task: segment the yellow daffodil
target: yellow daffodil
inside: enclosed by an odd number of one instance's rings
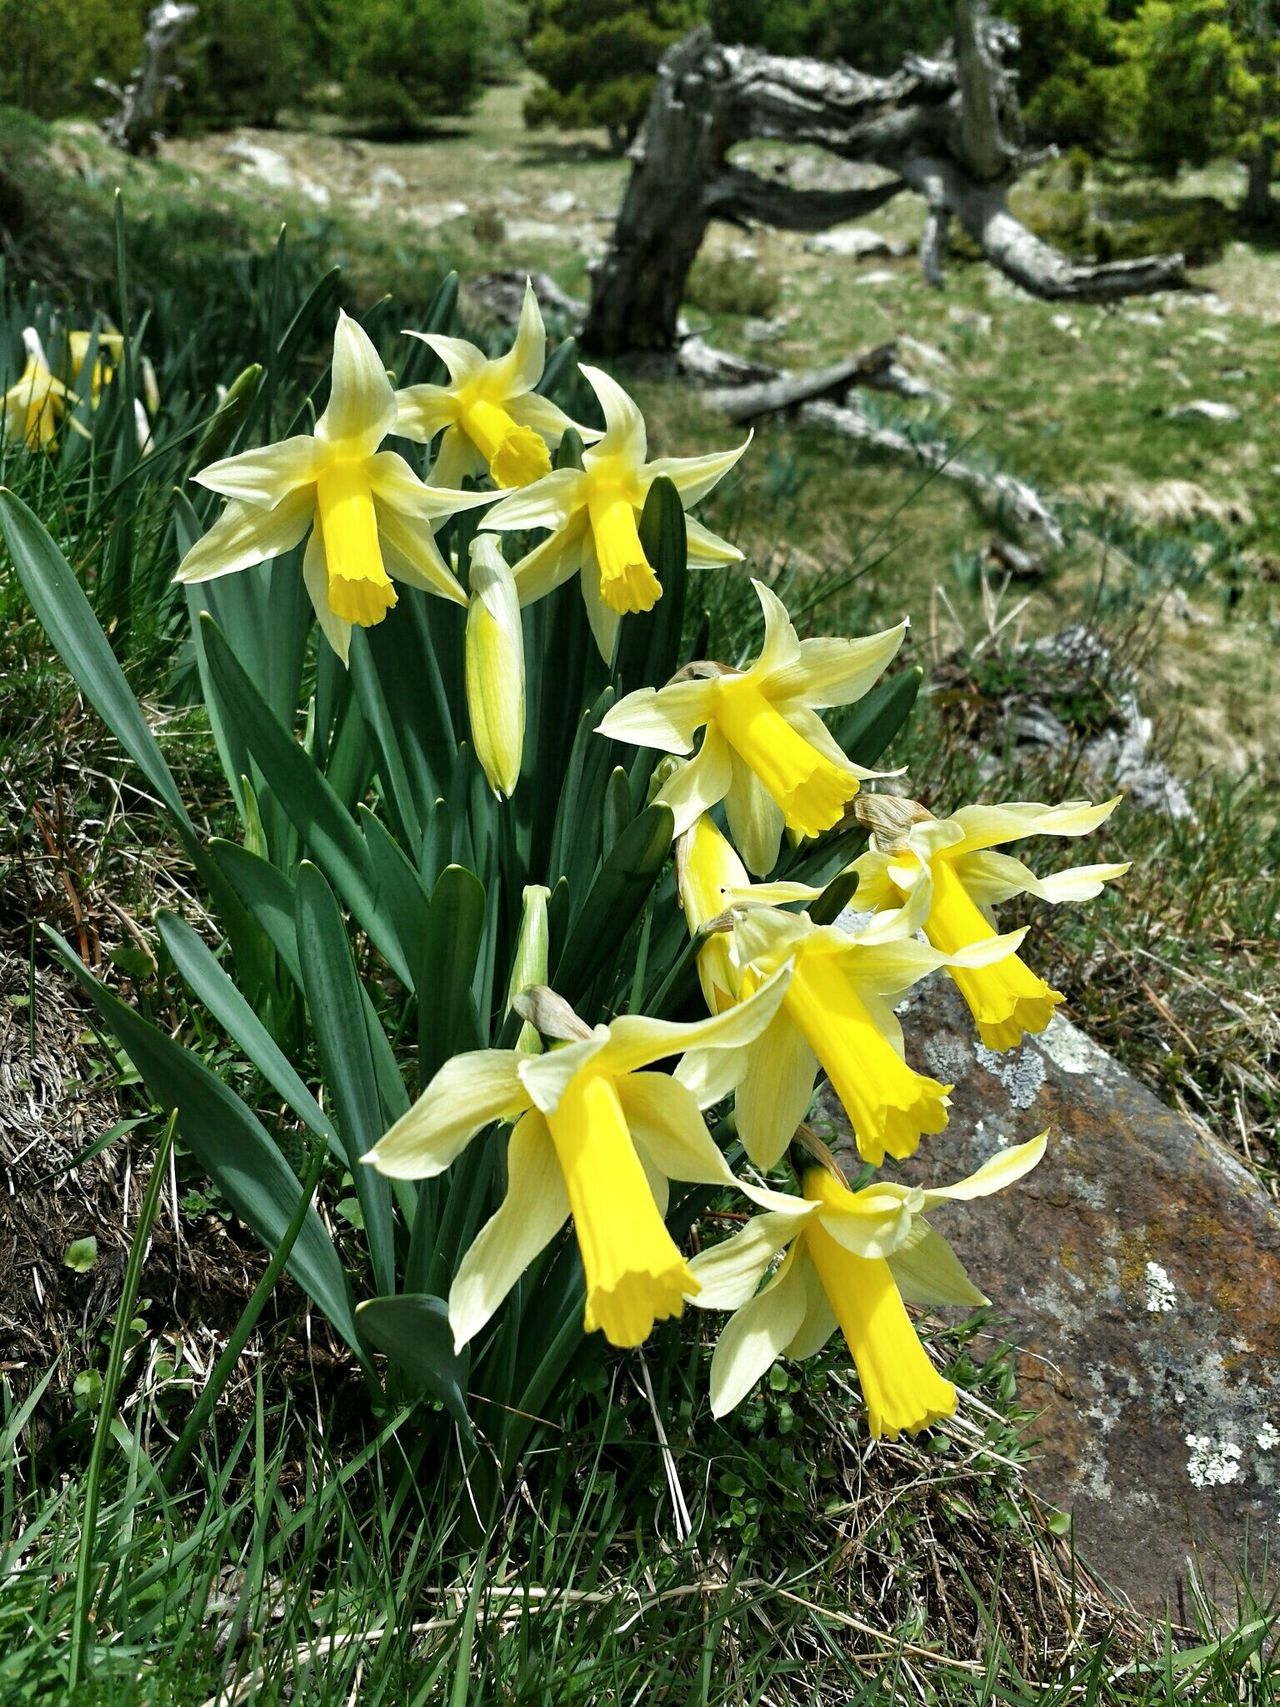
[[[741,991],[746,994],[784,962],[792,963],[792,974],[776,1017],[736,1061],[735,1109],[738,1133],[750,1157],[762,1169],[775,1165],[807,1112],[819,1066],[824,1070],[849,1119],[862,1157],[872,1165],[913,1154],[922,1135],[941,1131],[946,1125],[951,1087],[908,1066],[904,1057],[904,1038],[892,1005],[924,975],[949,962],[944,953],[905,934],[900,919],[888,915],[855,935],[770,906],[750,905],[736,919],[732,930]],[[713,1089],[728,1094],[721,1066],[693,1053],[680,1068],[680,1076],[709,1099]],[[1021,931],[963,951],[967,961],[1011,954],[1023,940]],[[729,898],[738,902],[776,893],[775,885]]]
[[[894,1439],[904,1432],[915,1433],[956,1411],[957,1389],[938,1374],[921,1344],[903,1303],[978,1305],[987,1302],[968,1279],[950,1246],[921,1216],[945,1202],[983,1197],[1016,1181],[1039,1162],[1046,1146],[1043,1134],[1025,1144],[1000,1151],[972,1175],[954,1185],[928,1190],[879,1181],[853,1192],[827,1168],[815,1164],[802,1172],[803,1197],[749,1221],[740,1233],[695,1257],[689,1266],[699,1288],[688,1295],[699,1307],[734,1311],[717,1344],[711,1367],[711,1403],[717,1417],[734,1408],[780,1355],[803,1360],[819,1351],[839,1325],[857,1367],[872,1437]],[[787,1253],[762,1290],[760,1284],[779,1252]]]
[[[581,569],[581,586],[591,627],[602,656],[609,661],[622,614],[651,610],[662,591],[639,538],[638,521],[652,482],[661,475],[672,480],[686,509],[701,501],[736,463],[746,447],[700,457],[647,459],[647,435],[641,414],[629,396],[603,371],[584,365],[579,368],[596,393],[607,425],[603,437],[583,453],[583,469],[561,468],[499,502],[485,518],[484,527],[502,530],[551,529],[550,536],[514,566],[522,606],[536,602]],[[739,561],[742,553],[687,517],[688,563],[693,567],[709,567]]]
[[[542,316],[531,285],[528,281],[514,345],[504,356],[489,360],[477,346],[461,339],[417,332],[408,333],[429,345],[450,372],[448,385],[420,384],[398,391],[395,432],[424,444],[443,434],[431,475],[434,483],[457,487],[465,477],[488,473],[500,488],[523,487],[552,472],[549,451],[574,423],[554,403],[534,392],[545,367],[546,339]],[[576,429],[588,439],[597,435],[580,428]]]
[[[585,1330],[602,1330],[613,1345],[637,1346],[658,1320],[681,1313],[684,1295],[697,1286],[664,1224],[669,1178],[725,1186],[738,1184],[705,1126],[696,1097],[672,1076],[642,1068],[695,1046],[714,1054],[737,1051],[769,1023],[786,986],[785,969],[749,1001],[714,1019],[684,1025],[628,1014],[590,1031],[578,1021],[565,1028],[575,1038],[536,1056],[509,1050],[482,1050],[456,1056],[442,1067],[420,1099],[363,1160],[395,1178],[426,1178],[442,1173],[479,1131],[495,1122],[514,1122],[507,1155],[507,1196],[462,1259],[449,1295],[450,1320],[459,1349],[484,1327],[522,1273],[572,1215],[586,1278]],[[777,1194],[740,1188],[772,1207]]]
[[[599,731],[613,739],[677,754],[691,753],[696,730],[706,727],[697,755],[664,784],[657,798],[673,808],[678,836],[723,799],[732,837],[750,871],[762,876],[776,864],[783,826],[798,835],[815,836],[839,823],[862,778],[874,775],[847,758],[817,713],[818,709],[848,704],[862,697],[897,653],[907,623],[865,638],[799,639],[780,599],[760,581],[753,582],[765,616],[765,639],[759,658],[743,672],[720,665],[693,666],[662,689],[642,688],[624,697],[603,719]]]
[[[117,332],[101,331],[95,334],[87,331],[70,331],[67,335],[71,385],[81,385],[91,347],[96,351],[89,374],[89,394],[91,406],[95,409],[99,405],[103,388],[109,383],[122,356],[124,341],[123,335]]]
[[[24,369],[17,381],[4,392],[2,399],[4,438],[17,440],[29,449],[48,448],[54,442],[61,417],[81,400],[50,369],[39,337],[34,328],[26,327],[22,334],[26,358]]]
[[[691,937],[705,933],[697,953],[699,978],[709,1012],[720,1013],[742,998],[742,976],[732,929],[706,929],[715,922],[725,920],[734,895],[750,888],[750,878],[736,852],[708,815],[704,814],[676,841],[675,866],[678,897]]]
[[[1082,800],[1053,807],[1034,802],[967,806],[945,819],[935,818],[915,802],[877,794],[859,801],[859,815],[871,830],[871,847],[853,863],[859,879],[856,897],[858,906],[901,911],[910,929],[922,928],[933,946],[950,956],[995,937],[992,906],[1022,892],[1051,903],[1088,899],[1099,892],[1104,883],[1124,875],[1129,864],[1095,864],[1062,871],[1041,879],[1018,859],[990,851],[998,845],[1041,833],[1076,837],[1090,833],[1110,816],[1120,796],[1097,806]],[[1015,1048],[1024,1034],[1043,1032],[1063,997],[1014,955],[982,965],[951,965],[947,968],[974,1016],[983,1043],[994,1051]]]
[[[448,490],[424,484],[399,454],[378,449],[395,421],[394,391],[369,337],[357,323],[341,312],[335,336],[330,400],[312,435],[301,435],[214,463],[194,478],[230,500],[219,520],[185,557],[175,577],[181,582],[199,582],[241,570],[291,550],[311,530],[302,572],[324,637],[345,664],[353,625],[377,625],[396,602],[393,578],[464,605],[467,597],[436,546],[431,523],[491,500],[491,495]]]
[[[105,386],[109,384],[122,357],[124,342],[123,334],[110,331],[91,332],[75,330],[66,334],[71,385],[80,385],[92,349],[96,351],[89,371],[89,401],[93,411],[99,407]],[[133,404],[135,433],[140,453],[149,455],[154,448],[151,420],[158,412],[160,401],[154,366],[145,355],[138,362],[145,399],[134,397]]]
[[[514,792],[522,761],[525,723],[525,669],[521,615],[513,576],[495,536],[482,534],[472,542],[465,652],[465,683],[470,725],[475,749],[488,782],[497,795],[510,797]]]

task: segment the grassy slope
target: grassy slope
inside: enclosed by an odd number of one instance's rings
[[[1061,1572],[1063,1556],[1000,1459],[1015,1454],[1016,1404],[1003,1363],[972,1367],[962,1337],[952,1343],[967,1385],[995,1411],[983,1427],[940,1434],[937,1449],[867,1453],[842,1422],[848,1396],[824,1370],[769,1390],[731,1435],[713,1433],[700,1405],[702,1354],[686,1341],[689,1374],[659,1396],[697,1526],[697,1551],[679,1544],[651,1416],[635,1394],[603,1393],[531,1489],[496,1529],[484,1581],[548,1591],[555,1624],[509,1616],[510,1596],[480,1594],[473,1628],[451,1585],[472,1580],[465,1508],[418,1530],[420,1557],[405,1558],[413,1496],[377,1485],[397,1467],[398,1433],[344,1482],[304,1392],[287,1418],[268,1395],[243,1409],[245,1441],[211,1444],[201,1474],[226,1484],[182,1503],[158,1498],[136,1453],[110,1468],[101,1559],[129,1561],[102,1627],[118,1633],[97,1700],[167,1702],[267,1667],[260,1699],[280,1699],[304,1645],[318,1633],[397,1622],[395,1638],[351,1643],[312,1687],[312,1699],[440,1700],[579,1699],[755,1700],[803,1689],[817,1700],[879,1699],[902,1687],[964,1701],[984,1694],[983,1672],[1000,1673],[1006,1700],[1032,1699],[1034,1677],[1056,1679],[1047,1700],[1219,1699],[1243,1677],[1259,1702],[1270,1688],[1264,1629],[1149,1678],[1135,1672],[1127,1639],[1108,1652],[1096,1608],[1071,1666],[1030,1602],[1006,1622],[986,1562]],[[1263,418],[1206,433],[1162,421],[1168,359],[1191,381],[1179,394],[1220,396],[1221,344],[1198,334],[1222,326],[1250,348],[1231,400],[1265,400],[1276,370],[1263,317],[1220,319],[1181,305],[1157,328],[1123,311],[1075,313],[1082,340],[1052,325],[1053,309],[1004,298],[978,268],[959,269],[945,298],[924,291],[910,262],[891,263],[892,281],[853,286],[858,271],[805,254],[796,239],[752,237],[794,322],[768,356],[799,366],[906,330],[946,350],[956,408],[947,428],[1053,488],[1190,478],[1217,497],[1254,502],[1260,519],[1232,535],[1256,564],[1270,548],[1264,493],[1242,471],[1269,467]],[[514,125],[514,93],[496,90],[474,123],[415,149],[269,134],[257,137],[331,192],[327,211],[304,192],[228,177],[221,139],[173,145],[160,163],[124,167],[130,217],[158,257],[173,248],[198,267],[265,241],[286,212],[304,244],[347,261],[366,300],[389,286],[412,304],[438,254],[465,264],[542,264],[580,290],[588,248],[602,240],[625,170],[584,139],[528,139]],[[1241,784],[1233,795],[1206,782],[1196,795],[1211,850],[1153,820],[1131,819],[1110,845],[1160,877],[1055,927],[1056,976],[1099,1032],[1229,1132],[1239,1105],[1262,1162],[1277,1113],[1259,1023],[1222,1006],[1274,986],[1274,913],[1256,879],[1276,858],[1258,839],[1259,792]],[[918,478],[797,429],[772,425],[712,520],[739,530],[756,559],[808,569],[889,559],[857,580],[842,604],[850,623],[924,610],[941,580],[973,637],[981,619],[969,563],[990,529],[963,497],[933,482],[899,515]],[[5,1486],[13,1577],[2,1601],[11,1690],[50,1691],[59,1672],[82,1484],[54,1498],[26,1466]],[[1202,661],[1204,629],[1191,624],[1187,688],[1266,767],[1275,765],[1257,695],[1230,691]],[[91,244],[118,163],[88,133],[59,131],[54,150],[81,179],[63,239]],[[1229,623],[1220,619],[1228,587],[1203,578],[1189,589],[1215,615],[1214,645],[1261,671],[1269,612],[1264,589],[1247,584]],[[685,394],[639,380],[657,449],[693,449],[723,441],[723,428]],[[1029,632],[1054,627],[1081,608],[1103,554],[1090,537],[1078,542],[1024,617]],[[976,787],[971,760],[944,719],[928,714],[916,735],[919,772],[954,799]],[[1162,963],[1147,978],[1163,1001],[1210,989],[1178,1022],[1201,1060],[1174,1046],[1130,969],[1154,941]],[[127,1424],[162,1458],[164,1405],[142,1382]],[[916,1588],[941,1551],[965,1566],[938,1600]],[[1050,794],[1061,778],[1004,772],[994,780],[1006,794]],[[1232,255],[1220,274],[1226,292],[1234,279],[1269,280],[1266,259]],[[1096,354],[1143,379],[1105,394],[1093,379]],[[718,340],[747,346],[740,316],[713,319]],[[1151,587],[1118,601],[1118,626],[1152,603]],[[74,1421],[57,1442],[63,1463],[78,1462]],[[545,198],[569,189],[578,205],[552,213]],[[801,1526],[797,1514],[817,1496],[822,1516]],[[736,1576],[752,1583],[736,1602],[722,1587]],[[1181,751],[1207,751],[1199,725]],[[1212,892],[1188,878],[1215,869]],[[970,317],[993,314],[990,339]]]

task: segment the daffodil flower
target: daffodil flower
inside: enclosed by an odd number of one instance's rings
[[[96,347],[96,352],[89,375],[89,394],[91,406],[96,409],[100,402],[103,388],[110,382],[116,365],[122,358],[124,339],[119,332],[101,331],[96,334],[74,330],[67,334],[68,353],[72,386],[81,383],[91,347]]]
[[[39,337],[34,328],[26,327],[21,334],[27,358],[22,374],[0,399],[3,413],[3,434],[6,439],[16,439],[29,449],[47,448],[54,442],[60,418],[81,400],[50,369]]]
[[[886,915],[855,934],[768,906],[750,905],[733,924],[734,947],[743,995],[787,961],[794,968],[777,1015],[734,1064],[737,1131],[750,1158],[764,1170],[776,1164],[806,1113],[820,1065],[848,1116],[862,1159],[877,1166],[889,1155],[900,1160],[914,1153],[922,1135],[941,1131],[947,1124],[950,1086],[911,1068],[905,1060],[903,1032],[892,1006],[924,975],[950,962],[947,954],[904,933],[901,919]],[[729,1090],[722,1065],[694,1053],[680,1066],[680,1076],[707,1099]],[[963,950],[964,963],[1010,954],[1021,944],[1022,931]],[[751,890],[730,899],[751,901],[760,891]]]
[[[817,1353],[839,1326],[857,1367],[872,1437],[893,1439],[925,1428],[956,1411],[957,1389],[937,1372],[921,1343],[903,1302],[976,1306],[987,1302],[969,1280],[949,1244],[921,1216],[950,1201],[975,1199],[1006,1187],[1035,1167],[1045,1151],[1044,1134],[1024,1144],[1001,1150],[973,1174],[954,1185],[929,1190],[878,1181],[854,1192],[824,1166],[805,1168],[802,1178],[803,1197],[751,1220],[737,1235],[695,1257],[689,1266],[699,1288],[689,1296],[699,1307],[734,1311],[718,1342],[711,1366],[711,1404],[716,1417],[733,1409],[780,1356],[804,1359]],[[760,1284],[779,1252],[787,1254],[762,1290]]]
[[[369,337],[357,323],[341,312],[335,336],[331,396],[311,435],[301,435],[216,462],[195,477],[202,485],[231,499],[220,518],[184,558],[175,578],[187,584],[233,573],[291,550],[311,531],[303,564],[304,581],[324,637],[343,662],[347,661],[352,625],[375,626],[396,602],[393,578],[465,606],[466,596],[435,542],[431,523],[491,500],[492,494],[448,490],[424,484],[399,454],[378,449],[395,422],[394,392]]]
[[[491,788],[500,796],[510,797],[514,792],[522,761],[525,724],[525,667],[521,616],[514,579],[495,536],[481,534],[471,543],[469,602],[465,646],[465,682],[470,725],[476,752]]]
[[[601,1330],[615,1346],[637,1346],[658,1320],[682,1313],[684,1295],[697,1285],[664,1223],[668,1179],[738,1187],[771,1207],[777,1195],[739,1185],[710,1135],[694,1095],[673,1077],[642,1068],[695,1046],[716,1054],[735,1051],[754,1038],[775,1012],[786,985],[786,970],[762,986],[755,998],[716,1018],[687,1025],[628,1015],[589,1031],[577,1021],[576,1038],[535,1057],[512,1050],[482,1050],[456,1056],[442,1067],[418,1101],[363,1160],[397,1178],[430,1178],[444,1171],[479,1131],[495,1122],[514,1122],[507,1154],[507,1197],[462,1259],[449,1295],[449,1318],[459,1349],[485,1326],[520,1276],[572,1215],[586,1278],[585,1330]]]
[[[424,444],[443,434],[432,471],[434,483],[456,487],[466,477],[488,472],[500,488],[523,487],[551,473],[550,449],[574,423],[554,403],[534,392],[545,367],[546,339],[542,317],[531,283],[527,283],[517,334],[511,350],[497,359],[488,359],[476,345],[461,339],[420,332],[407,333],[429,345],[450,372],[448,385],[420,384],[398,391],[395,432]],[[585,437],[597,436],[589,430],[575,429]]]
[[[849,760],[818,715],[818,709],[849,704],[863,696],[894,657],[905,635],[906,623],[863,639],[819,638],[800,640],[780,599],[760,581],[753,582],[765,616],[765,639],[759,658],[743,672],[712,664],[691,678],[686,671],[662,689],[642,688],[626,696],[606,714],[598,730],[611,738],[676,754],[690,754],[697,729],[706,728],[696,756],[664,785],[656,798],[673,808],[676,835],[684,834],[700,815],[724,799],[731,836],[751,871],[762,876],[776,864],[783,827],[801,836],[815,836],[839,823],[864,778],[876,775]]]
[[[675,868],[678,899],[691,937],[704,936],[696,952],[699,978],[709,1012],[718,1014],[736,1003],[742,996],[742,973],[732,929],[707,929],[718,921],[727,921],[733,895],[750,888],[750,878],[738,855],[709,815],[704,814],[675,842]]]
[[[945,820],[936,818],[915,802],[876,794],[859,801],[859,815],[871,830],[871,846],[852,866],[858,874],[857,905],[899,911],[910,929],[922,928],[933,946],[950,956],[995,938],[992,906],[1022,892],[1051,903],[1089,899],[1129,869],[1128,863],[1086,865],[1039,878],[1018,859],[990,851],[998,845],[1041,833],[1076,837],[1090,833],[1109,818],[1120,797],[1095,806],[1083,800],[1052,807],[1035,802],[966,806]],[[1014,954],[982,965],[952,964],[947,969],[975,1018],[983,1044],[995,1051],[1015,1048],[1024,1034],[1043,1032],[1063,997]]]
[[[662,590],[639,537],[638,520],[653,481],[661,476],[672,480],[686,510],[701,500],[736,463],[747,446],[699,457],[647,459],[647,436],[642,416],[631,398],[604,371],[582,364],[579,370],[595,391],[607,426],[602,438],[583,452],[583,469],[561,468],[500,501],[485,518],[484,527],[500,530],[551,529],[550,535],[514,566],[522,607],[542,598],[579,571],[589,621],[601,655],[609,661],[622,614],[652,610]],[[741,560],[742,553],[695,521],[686,517],[689,566],[712,567]]]

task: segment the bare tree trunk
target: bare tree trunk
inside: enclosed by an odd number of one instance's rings
[[[583,343],[603,354],[672,348],[687,274],[712,218],[808,232],[864,216],[910,186],[925,196],[930,215],[920,256],[930,283],[940,283],[948,220],[954,215],[981,246],[987,259],[1035,296],[1097,299],[1187,287],[1181,255],[1106,266],[1080,267],[1026,230],[1007,209],[1007,192],[1029,160],[1021,148],[1021,126],[1012,83],[1000,60],[1016,37],[1009,26],[987,16],[986,0],[959,0],[955,53],[936,60],[911,58],[891,77],[874,77],[840,65],[718,45],[704,25],[668,50],[660,65],[644,130],[631,150],[633,168],[608,251],[595,274]],[[853,190],[799,190],[730,161],[733,146],[756,137],[805,144],[882,170],[883,182]]]
[[[166,0],[151,11],[144,41],[145,57],[141,66],[135,68],[123,90],[98,78],[97,85],[120,101],[120,110],[103,122],[103,128],[110,142],[133,155],[154,153],[161,120],[170,92],[181,84],[175,70],[180,39],[198,13],[198,6]]]
[[[1271,192],[1275,147],[1270,139],[1264,137],[1248,159],[1246,192],[1242,210],[1247,223],[1256,226],[1268,226],[1274,221],[1276,210]]]

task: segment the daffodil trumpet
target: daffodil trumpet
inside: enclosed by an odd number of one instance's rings
[[[363,1160],[393,1178],[430,1178],[443,1172],[480,1131],[497,1123],[511,1124],[505,1199],[462,1258],[448,1297],[449,1320],[459,1349],[482,1330],[524,1271],[572,1215],[585,1276],[584,1326],[619,1346],[639,1345],[657,1321],[682,1313],[684,1296],[697,1285],[664,1223],[669,1179],[738,1188],[768,1207],[778,1195],[737,1182],[707,1129],[696,1096],[672,1075],[642,1069],[693,1047],[709,1054],[732,1054],[752,1041],[771,1020],[784,993],[790,969],[783,968],[749,1000],[712,1019],[685,1025],[628,1014],[588,1031],[577,1018],[555,1028],[570,1039],[537,1056],[510,1050],[482,1050],[456,1056],[443,1066],[414,1106]],[[519,1006],[525,1016],[567,1011],[548,991],[537,1004]]]
[[[561,468],[500,500],[484,519],[484,527],[497,530],[549,529],[549,536],[513,565],[522,607],[535,602],[578,573],[588,617],[601,657],[610,661],[622,615],[651,610],[661,596],[661,586],[640,540],[638,522],[653,480],[664,476],[672,481],[686,510],[704,498],[736,463],[747,445],[701,457],[648,459],[646,429],[638,408],[622,388],[602,370],[582,364],[579,369],[598,397],[605,423],[604,435],[583,451],[582,468]],[[688,562],[691,567],[712,567],[740,561],[742,553],[686,516]]]
[[[304,581],[324,637],[345,665],[353,627],[379,624],[397,601],[396,580],[466,606],[467,597],[435,542],[433,526],[457,512],[491,502],[493,494],[448,490],[423,483],[399,454],[379,448],[395,422],[396,406],[390,381],[366,332],[342,312],[335,335],[330,401],[311,435],[301,435],[216,462],[195,477],[200,484],[230,499],[222,515],[184,558],[175,578],[189,584],[236,572],[288,552],[309,535],[303,566]]]
[[[818,714],[819,709],[851,704],[865,694],[898,652],[907,623],[865,638],[819,638],[800,640],[781,601],[763,582],[753,581],[766,621],[761,655],[744,671],[721,666],[675,680],[660,689],[640,688],[611,707],[599,726],[601,733],[615,740],[680,755],[692,753],[696,731],[704,730],[696,755],[662,786],[657,798],[672,807],[677,837],[691,828],[697,818],[724,800],[730,833],[750,872],[763,876],[776,864],[784,827],[799,837],[813,837],[839,824],[864,779],[878,775],[849,760]]]
[[[735,1408],[780,1356],[804,1359],[816,1354],[839,1326],[858,1370],[871,1437],[893,1439],[920,1431],[955,1413],[957,1389],[937,1371],[920,1341],[905,1304],[978,1306],[987,1301],[970,1281],[950,1245],[923,1219],[925,1212],[957,1200],[972,1200],[1004,1188],[1030,1171],[1045,1153],[1044,1134],[1024,1144],[999,1151],[973,1174],[951,1186],[928,1189],[878,1181],[854,1192],[829,1168],[815,1163],[801,1168],[802,1194],[750,1220],[738,1234],[693,1258],[689,1267],[698,1287],[688,1295],[699,1308],[733,1311],[717,1343],[711,1366],[711,1403],[717,1418]]]
[[[490,360],[476,345],[458,338],[418,332],[407,333],[427,344],[448,369],[448,384],[417,384],[396,392],[395,433],[426,444],[441,435],[431,476],[436,485],[459,486],[465,478],[488,474],[499,488],[521,488],[551,473],[550,453],[573,423],[559,407],[536,392],[546,361],[546,335],[540,309],[528,280],[514,344],[505,355]],[[575,427],[585,440],[599,436],[589,429]]]
[[[1075,867],[1040,878],[1018,859],[992,851],[996,846],[1040,833],[1076,837],[1088,834],[1108,820],[1120,796],[1096,806],[1087,801],[1071,801],[1058,806],[1024,802],[966,806],[948,818],[937,818],[915,802],[876,794],[858,802],[858,814],[871,832],[869,849],[855,861],[858,905],[899,913],[908,929],[922,929],[931,944],[948,956],[962,955],[997,936],[992,908],[1014,895],[1028,894],[1053,904],[1090,898],[1129,869],[1127,862]],[[950,963],[947,969],[973,1014],[983,1045],[994,1050],[1012,1050],[1026,1034],[1043,1032],[1064,997],[1014,954],[981,965]]]

